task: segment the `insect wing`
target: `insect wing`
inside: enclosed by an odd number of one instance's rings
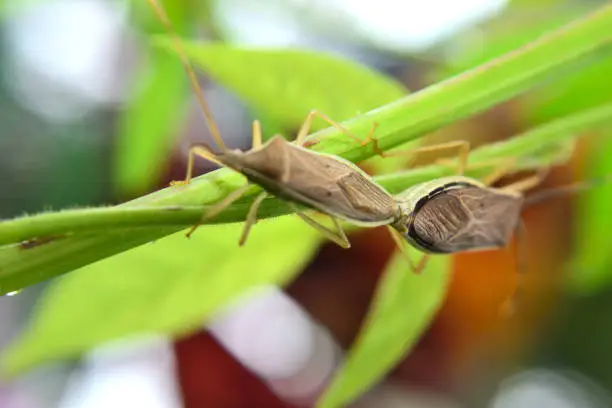
[[[515,230],[520,218],[520,213],[523,201],[522,196],[504,193],[491,189],[470,187],[451,190],[433,198],[424,204],[414,216],[413,233],[420,240],[419,244],[432,252],[445,253],[450,253],[501,247],[506,246]]]
[[[308,205],[323,212],[354,222],[379,225],[390,222],[394,215],[395,203],[390,195],[366,176],[357,168],[337,158],[312,152],[291,144],[280,138],[274,138],[260,149],[245,153],[240,160],[241,171],[254,182],[260,185],[273,194],[286,199]]]

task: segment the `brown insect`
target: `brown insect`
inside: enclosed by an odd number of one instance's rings
[[[444,177],[419,184],[408,189],[394,197],[398,205],[398,212],[391,226],[391,234],[398,245],[405,240],[424,254],[416,264],[411,263],[417,272],[423,268],[431,254],[446,254],[500,248],[507,246],[513,234],[520,225],[520,217],[524,199],[523,192],[539,184],[545,175],[544,171],[503,188],[494,188],[488,187],[508,172],[508,166],[502,166],[482,182],[472,178],[461,176]],[[460,173],[464,170],[464,165],[460,165]]]
[[[164,11],[155,0],[147,0],[172,37],[177,52],[185,68],[202,109],[212,135],[221,152],[217,153],[207,146],[195,146],[190,151],[186,179],[172,184],[187,184],[191,181],[194,157],[198,156],[230,168],[243,174],[250,182],[234,191],[225,198],[212,206],[199,223],[193,226],[187,236],[193,233],[203,220],[215,216],[245,194],[253,182],[266,190],[257,196],[250,207],[239,244],[244,245],[252,225],[256,222],[258,208],[267,195],[274,195],[287,201],[297,215],[328,238],[345,248],[351,246],[338,221],[345,220],[363,226],[371,227],[390,223],[397,204],[388,193],[353,163],[334,156],[308,150],[303,145],[309,133],[313,119],[317,116],[363,146],[374,141],[372,136],[378,124],[374,124],[365,141],[356,137],[341,125],[319,112],[311,111],[301,127],[294,143],[289,143],[278,134],[263,145],[260,122],[254,120],[252,149],[248,151],[232,150],[227,148],[212,117],[193,70],[180,41]],[[305,205],[330,216],[335,225],[336,231],[329,229],[298,209],[295,203]],[[378,151],[377,146],[373,143],[373,148]]]

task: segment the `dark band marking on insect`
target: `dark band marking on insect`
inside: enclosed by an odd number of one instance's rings
[[[422,238],[416,231],[414,220],[415,217],[422,207],[430,200],[454,188],[463,188],[474,187],[473,183],[463,182],[452,182],[439,187],[433,190],[423,197],[418,200],[412,213],[409,222],[407,235],[411,237],[417,244],[431,253],[442,254],[449,253],[449,251],[445,251],[435,247],[432,243]]]

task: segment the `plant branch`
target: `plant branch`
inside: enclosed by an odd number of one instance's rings
[[[89,208],[43,213],[31,216],[27,216],[0,223],[0,245],[4,245],[26,241],[39,237],[59,236],[68,234],[106,231],[113,229],[164,227],[186,228],[199,220],[208,206],[176,206],[119,206],[103,208]],[[507,141],[488,145],[472,151],[470,158],[470,165],[475,166],[497,159],[515,157],[519,158],[516,170],[533,169],[554,163],[564,158],[563,152],[559,153],[556,147],[567,142],[586,131],[602,126],[612,124],[612,103],[544,124]],[[391,193],[397,193],[419,182],[452,174],[452,166],[433,165],[373,178]],[[215,218],[203,221],[207,224],[243,222],[254,195],[250,196],[234,204]],[[290,214],[292,210],[279,199],[269,197],[262,205],[259,215],[260,219]],[[476,176],[492,170],[492,164],[469,172]],[[199,179],[210,179],[214,184],[215,174],[211,173]],[[552,147],[553,154],[548,157],[543,153]]]

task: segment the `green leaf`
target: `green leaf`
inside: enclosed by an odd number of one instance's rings
[[[612,81],[610,81],[610,72],[612,72],[612,58],[607,56],[573,74],[542,87],[528,96],[523,110],[530,123],[541,123],[579,111],[601,105],[612,101]]]
[[[567,283],[568,289],[576,294],[591,295],[608,287],[612,282],[612,253],[610,249],[610,232],[612,228],[612,217],[610,217],[610,203],[612,203],[612,185],[609,181],[612,174],[612,132],[608,130],[601,133],[596,141],[591,142],[589,151],[587,155],[585,174],[581,179],[590,180],[608,180],[608,182],[593,189],[580,194],[578,201],[578,211],[575,240],[576,254]]]
[[[162,333],[178,336],[198,329],[219,307],[249,288],[265,284],[285,284],[295,277],[317,249],[321,239],[318,233],[295,217],[259,222],[243,248],[237,246],[242,226],[234,224],[200,228],[188,242],[182,232],[142,247],[81,269],[56,281],[50,286],[37,306],[34,319],[14,345],[4,352],[3,368],[6,373],[14,375],[39,364],[55,360],[75,357],[109,340],[140,334]]]
[[[342,368],[316,406],[322,408],[344,407],[369,389],[384,377],[412,348],[427,328],[441,306],[445,296],[450,274],[448,257],[433,257],[420,276],[412,273],[402,255],[398,253],[391,261],[380,282],[367,318],[357,339],[352,347]],[[422,255],[418,251],[410,249],[410,256],[414,259]]]
[[[612,59],[607,52],[602,52],[594,63],[585,65],[580,69],[542,85],[534,92],[530,92],[522,99],[521,114],[529,123],[538,124],[584,109],[590,108],[612,101],[612,84],[609,80],[609,74],[612,67]],[[474,54],[466,53],[451,66],[438,73],[437,77],[447,77],[471,68],[486,61],[500,56],[518,47],[526,45],[552,29],[560,27],[585,12],[585,6],[576,8],[564,8],[558,12],[536,15],[538,17],[527,21],[523,18],[525,10],[518,9],[504,13],[504,18],[488,29],[483,43]]]
[[[460,53],[456,59],[451,60],[447,66],[442,66],[434,76],[439,79],[444,79],[455,75],[484,63],[492,59],[497,58],[513,50],[524,46],[553,30],[557,29],[586,13],[589,9],[558,12],[546,14],[537,19],[524,19],[524,11],[517,10],[504,12],[501,18],[485,27],[485,34],[482,38],[483,43],[476,47],[467,48],[464,52]]]
[[[120,195],[128,195],[141,194],[159,179],[164,169],[164,165],[178,135],[177,125],[184,116],[188,88],[183,69],[176,59],[163,53],[153,52],[149,62],[137,77],[136,83],[137,95],[132,99],[123,112],[119,125],[114,167],[114,177],[115,187]]]
[[[390,102],[404,96],[407,92],[401,83],[354,62],[323,53],[303,50],[287,49],[247,49],[216,43],[200,44],[186,41],[185,46],[186,53],[193,63],[222,85],[239,95],[242,99],[268,119],[273,120],[286,130],[291,130],[301,125],[310,111],[314,109],[321,111],[335,120],[342,121]],[[170,39],[161,36],[155,43],[174,52]],[[312,131],[330,126],[317,119],[313,124]]]

